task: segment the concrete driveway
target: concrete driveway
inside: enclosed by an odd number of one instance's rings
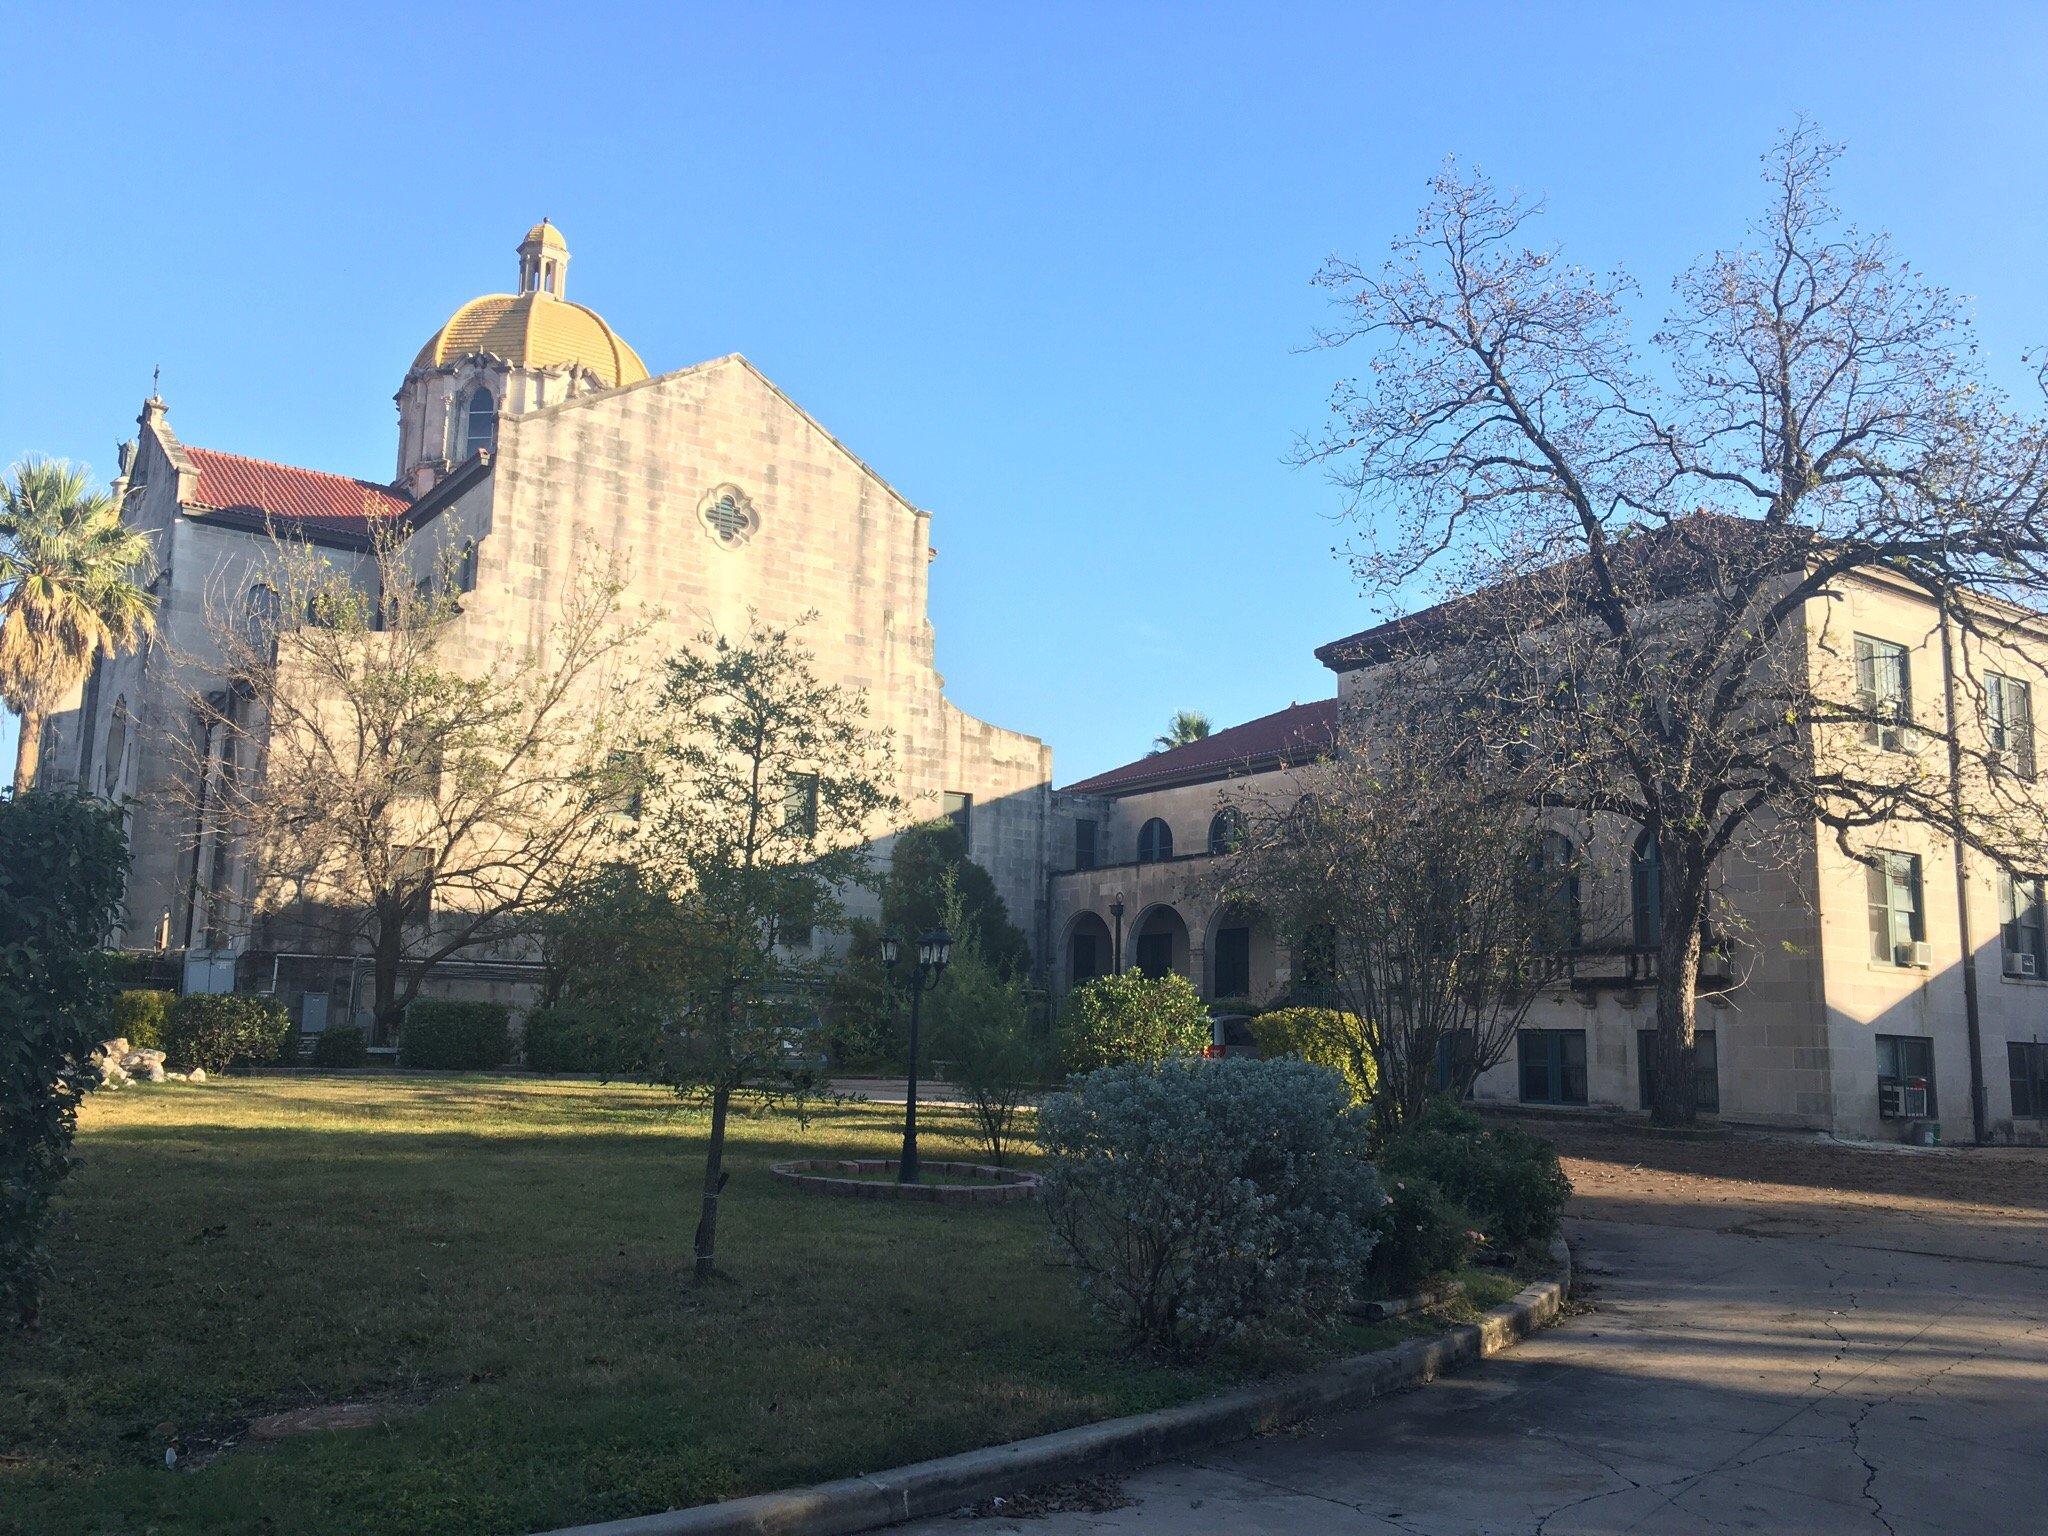
[[[2048,1158],[2027,1152],[1912,1154],[1746,1141],[1695,1142],[1563,1127],[1559,1135],[1580,1194],[1570,1226],[1589,1305],[1561,1325],[1482,1367],[1377,1406],[1129,1477],[1122,1509],[1029,1518],[940,1519],[909,1528],[920,1533],[1161,1533],[1443,1533],[1642,1533],[1647,1536],[1748,1531],[1934,1536],[1938,1533],[2048,1532]]]

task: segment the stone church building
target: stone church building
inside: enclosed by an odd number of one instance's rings
[[[599,313],[567,297],[569,251],[559,230],[543,221],[518,244],[517,289],[464,302],[420,347],[397,386],[397,460],[388,483],[279,464],[182,441],[159,398],[145,402],[136,440],[122,446],[116,492],[156,545],[160,638],[145,650],[104,662],[45,737],[44,781],[71,780],[131,804],[134,863],[118,940],[127,948],[183,953],[187,988],[272,990],[307,1023],[362,1013],[360,964],[255,951],[223,918],[222,888],[244,877],[235,850],[185,824],[157,780],[190,760],[149,745],[196,728],[170,669],[215,655],[206,614],[238,601],[257,606],[272,529],[316,546],[359,585],[376,582],[371,527],[397,523],[419,549],[459,550],[464,593],[456,623],[481,641],[519,641],[554,615],[580,555],[594,546],[625,555],[626,605],[663,611],[656,651],[681,650],[702,632],[745,633],[750,618],[799,629],[825,680],[866,692],[871,721],[891,734],[898,793],[908,822],[952,815],[1028,935],[1042,920],[1051,753],[1041,740],[974,719],[946,699],[927,607],[934,560],[931,512],[912,503],[741,355],[656,374]],[[496,959],[444,966],[447,983],[466,994],[521,997],[532,963]]]

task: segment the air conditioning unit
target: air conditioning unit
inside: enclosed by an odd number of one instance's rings
[[[1904,1086],[1895,1080],[1881,1080],[1879,1084],[1879,1115],[1884,1118],[1902,1118],[1904,1113]]]
[[[1924,1080],[1915,1079],[1904,1084],[1901,1095],[1903,1117],[1909,1119],[1925,1119],[1928,1114],[1928,1091]]]
[[[2038,965],[2036,955],[2026,952],[2008,953],[2005,962],[2005,974],[2012,976],[2032,978],[2038,976]]]
[[[1893,963],[1902,967],[1929,969],[1932,963],[1931,946],[1927,941],[1916,941],[1909,943],[1894,944]]]

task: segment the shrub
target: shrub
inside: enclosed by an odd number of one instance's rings
[[[1390,1182],[1419,1176],[1435,1183],[1449,1199],[1463,1206],[1494,1246],[1524,1260],[1540,1257],[1556,1236],[1571,1188],[1550,1142],[1516,1129],[1488,1129],[1476,1114],[1448,1099],[1432,1101],[1420,1118],[1387,1143],[1381,1165]]]
[[[291,1023],[281,1008],[271,999],[240,994],[190,994],[177,999],[166,1015],[162,1045],[170,1065],[184,1071],[199,1067],[213,1074],[233,1067],[268,1063],[281,1059],[293,1034]]]
[[[1377,1077],[1373,1059],[1365,1045],[1362,1021],[1352,1013],[1323,1007],[1293,1006],[1259,1015],[1251,1021],[1251,1030],[1263,1056],[1293,1056],[1337,1071],[1350,1089],[1354,1104],[1369,1103]]]
[[[1471,1253],[1470,1218],[1461,1206],[1447,1198],[1434,1182],[1419,1175],[1386,1179],[1388,1202],[1380,1211],[1379,1236],[1368,1271],[1373,1292],[1383,1297],[1412,1295],[1433,1276],[1460,1268]]]
[[[1200,1055],[1212,1042],[1212,1021],[1191,983],[1176,973],[1155,979],[1135,971],[1094,978],[1069,992],[1060,1015],[1060,1049],[1068,1070],[1081,1073],[1108,1066],[1159,1061],[1174,1056]]]
[[[127,867],[127,846],[118,812],[86,796],[41,792],[0,800],[0,1318],[24,1327],[34,1324],[49,1263],[43,1237],[57,1189],[70,1167],[78,1100],[97,1080],[89,1060],[109,1011],[104,959],[98,947],[118,902]]]
[[[126,1038],[134,1048],[162,1049],[164,1028],[168,1012],[177,997],[171,991],[152,989],[128,989],[114,994],[110,1026],[111,1037]]]
[[[535,1009],[527,1015],[523,1028],[523,1060],[528,1069],[538,1073],[563,1074],[595,1074],[607,1077],[622,1075],[628,1068],[628,1051],[620,1030],[599,1006],[588,1002],[565,1001]]]
[[[501,1003],[422,999],[409,1006],[398,1039],[398,1065],[408,1068],[472,1070],[503,1066],[512,1056],[508,1006]]]
[[[972,946],[963,946],[930,999],[935,1053],[944,1052],[954,1084],[965,1090],[984,1148],[992,1161],[1000,1165],[1012,1145],[1028,1094],[1045,1076],[1045,1052],[1029,1030],[1029,1006],[1019,983],[1002,978]]]
[[[368,1042],[366,1032],[358,1026],[332,1024],[313,1037],[311,1060],[313,1065],[321,1067],[355,1067],[365,1065],[368,1060]]]
[[[1368,1113],[1351,1106],[1344,1084],[1329,1070],[1295,1061],[1171,1059],[1103,1068],[1078,1079],[1039,1110],[1038,1139],[1052,1162],[1041,1191],[1057,1240],[1070,1252],[1099,1308],[1137,1341],[1184,1354],[1199,1352],[1249,1330],[1304,1330],[1331,1321],[1364,1280],[1383,1196],[1367,1154]]]

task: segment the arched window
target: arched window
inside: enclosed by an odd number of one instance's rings
[[[1656,949],[1661,938],[1661,854],[1657,840],[1650,829],[1645,828],[1635,842],[1631,857],[1631,894],[1634,944],[1639,949]]]
[[[102,765],[103,781],[102,793],[110,798],[118,789],[123,775],[129,730],[129,715],[124,695],[115,701],[106,742]]]
[[[244,601],[244,633],[247,644],[256,652],[267,654],[275,644],[281,613],[281,600],[275,589],[265,583],[257,582],[246,591]]]
[[[480,450],[488,450],[493,446],[496,420],[496,407],[494,398],[488,388],[478,386],[469,397],[464,413],[464,431],[461,458],[465,460],[473,456]]]
[[[1535,887],[1544,930],[1543,940],[1548,948],[1572,948],[1580,942],[1580,897],[1575,848],[1569,837],[1554,831],[1541,834],[1535,853]]]
[[[1139,863],[1163,862],[1173,858],[1173,841],[1170,827],[1162,819],[1152,818],[1142,825],[1139,833],[1137,858]]]
[[[1213,817],[1209,830],[1209,851],[1213,854],[1226,854],[1232,851],[1242,839],[1243,821],[1240,812],[1234,807],[1225,806]]]

